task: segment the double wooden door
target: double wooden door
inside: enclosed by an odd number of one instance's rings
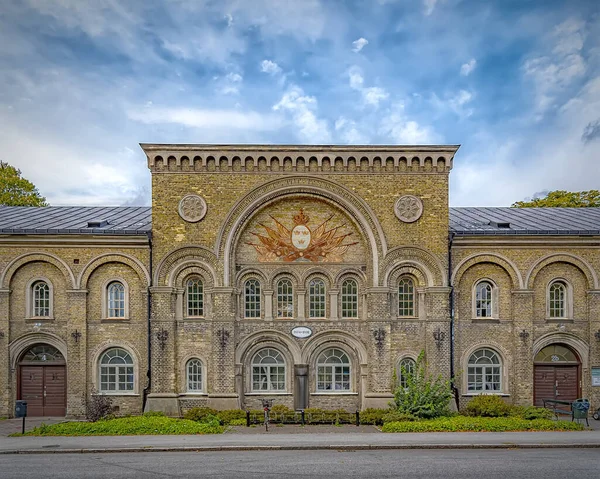
[[[575,365],[544,365],[534,365],[534,404],[537,406],[543,406],[542,399],[556,399],[568,401],[573,401],[579,397],[579,366]]]
[[[20,378],[19,399],[27,401],[27,416],[64,416],[66,413],[66,367],[62,365],[21,365],[19,377]]]

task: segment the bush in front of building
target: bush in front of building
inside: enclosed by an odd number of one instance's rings
[[[114,408],[111,396],[100,394],[94,389],[91,393],[86,405],[86,416],[89,422],[94,422],[113,417]]]
[[[480,394],[480,395],[473,397],[464,409],[464,413],[468,416],[489,417],[505,417],[510,415],[511,411],[511,406],[504,401],[501,397],[494,395]]]
[[[408,370],[402,369],[402,376],[404,384],[397,387],[394,394],[394,399],[395,409],[400,413],[411,415],[420,418],[433,418],[450,415],[449,402],[452,397],[450,382],[443,379],[441,375],[435,377],[431,376],[426,373],[426,364],[424,358],[424,351],[421,351],[418,357],[413,370]]]
[[[544,419],[527,420],[519,417],[485,417],[455,416],[425,420],[393,422],[385,423],[381,430],[387,432],[403,433],[408,432],[498,432],[521,431],[579,431],[584,429],[582,424],[566,421],[555,421]]]

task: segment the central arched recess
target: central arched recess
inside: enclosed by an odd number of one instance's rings
[[[543,399],[555,399],[569,401],[573,401],[581,396],[581,361],[575,350],[565,344],[557,343],[553,343],[541,349],[536,355],[534,359],[534,405],[539,406],[543,406]]]

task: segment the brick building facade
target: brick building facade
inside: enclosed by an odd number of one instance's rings
[[[448,180],[457,146],[349,146],[143,145],[152,175],[152,208],[0,207],[0,415],[12,415],[16,398],[29,400],[32,414],[82,416],[91,394],[111,394],[120,413],[139,413],[145,408],[175,415],[200,404],[220,408],[256,408],[264,397],[293,408],[315,407],[353,409],[387,406],[401,365],[409,368],[422,350],[431,372],[454,378],[460,403],[481,392],[503,395],[509,403],[528,404],[555,393],[564,398],[588,397],[597,408],[600,403],[600,388],[593,385],[592,376],[600,367],[600,208],[571,209],[448,208]]]

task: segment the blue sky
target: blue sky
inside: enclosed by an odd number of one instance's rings
[[[0,6],[0,158],[20,168],[52,204],[113,205],[150,203],[150,177],[139,142],[199,143],[461,144],[451,175],[451,205],[503,206],[545,191],[557,189],[580,190],[600,188],[600,6],[597,0],[464,0],[170,0],[6,0]]]

